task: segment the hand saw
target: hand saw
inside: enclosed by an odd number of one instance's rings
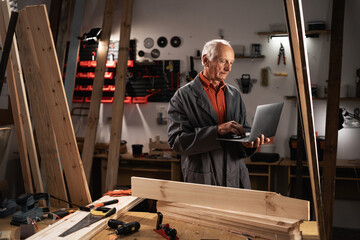
[[[110,209],[111,208],[103,207],[98,207],[98,208],[91,210],[89,214],[83,218],[80,222],[77,223],[73,226],[58,236],[60,237],[64,237],[77,231],[94,223],[104,218],[106,218],[112,215],[116,212],[116,208],[115,207]]]

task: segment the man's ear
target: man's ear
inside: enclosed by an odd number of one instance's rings
[[[206,68],[207,67],[209,66],[209,61],[206,55],[205,54],[202,58],[203,64]]]

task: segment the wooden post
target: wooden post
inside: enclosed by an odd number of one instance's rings
[[[311,92],[311,85],[308,64],[306,46],[304,42],[305,32],[303,20],[301,0],[284,0],[285,13],[288,29],[293,62],[295,70],[296,80],[297,85],[298,105],[300,109],[306,150],[308,161],[310,178],[311,182],[314,205],[316,217],[319,229],[319,235],[321,240],[329,239],[326,236],[324,222],[324,215],[322,202],[322,198],[319,169],[317,156],[316,139],[314,128],[313,112]]]
[[[32,117],[34,123],[39,151],[41,158],[41,164],[46,185],[46,192],[56,197],[64,200],[68,200],[61,165],[60,158],[57,147],[57,143],[55,137],[49,111],[46,106],[44,107],[46,100],[41,84],[41,76],[34,45],[32,42],[32,37],[25,10],[21,10],[19,14],[18,24],[16,30],[17,37],[19,44],[19,51],[22,62],[27,89],[29,96],[29,102],[31,107]],[[54,207],[66,207],[69,205],[51,198],[51,205]]]
[[[18,49],[15,36],[13,41],[7,69],[8,83],[15,127],[17,134],[17,140],[19,145],[19,149],[21,164],[25,190],[30,193],[34,193],[30,171],[29,160],[30,159],[31,170],[33,175],[35,188],[35,192],[44,192],[43,185],[39,168],[35,144],[33,135],[25,89],[23,79],[21,65],[19,60]],[[4,44],[5,41],[6,31],[6,27],[9,21],[10,9],[7,1],[1,1],[0,17],[1,39]]]
[[[345,1],[341,0],[334,0],[332,8],[331,34],[330,53],[329,73],[328,90],[328,94],[327,103],[326,126],[324,157],[323,178],[323,193],[324,211],[326,223],[326,232],[328,239],[332,239],[332,230],[334,203],[335,191],[336,164],[338,135],[338,128],[339,120],[337,116],[339,116],[339,101],[341,77],[342,61],[343,35],[345,5]]]
[[[106,3],[104,14],[102,30],[101,39],[100,38],[97,54],[97,64],[95,70],[95,77],[93,83],[93,89],[91,97],[90,108],[87,122],[87,126],[85,134],[83,150],[82,151],[82,159],[84,167],[85,173],[88,183],[90,183],[90,179],[96,136],[97,128],[99,117],[99,112],[102,95],[102,92],[104,80],[104,76],[106,68],[106,64],[110,40],[111,31],[113,18],[113,14],[115,9],[115,0],[107,0]]]
[[[124,102],[126,82],[127,70],[127,64],[129,47],[132,13],[133,0],[123,0],[121,20],[120,42],[119,45],[118,58],[116,74],[115,88],[113,109],[112,122],[110,141],[108,161],[107,169],[106,184],[106,191],[112,190],[117,183],[118,167],[119,162],[120,148],[122,128],[123,114],[124,110]]]
[[[54,38],[59,65],[61,72],[63,72],[64,68],[65,57],[67,41],[67,35],[70,23],[70,18],[73,11],[73,4],[71,4],[71,0],[62,0],[61,3],[61,8],[59,24],[57,34],[57,38]]]
[[[79,39],[81,28],[84,4],[84,0],[76,0],[75,3],[74,11],[71,29],[70,36],[70,43],[68,53],[67,64],[64,84],[66,97],[69,108],[71,107],[74,85],[76,74],[78,62],[79,46],[80,41]]]
[[[67,103],[61,74],[58,63],[47,14],[46,9],[44,5],[26,7],[26,11],[28,18],[30,29],[32,33],[32,41],[35,47],[38,61],[41,72],[41,83],[46,99],[46,104],[50,113],[59,150],[72,202],[79,205],[86,205],[91,202],[91,198],[83,167],[81,160]]]

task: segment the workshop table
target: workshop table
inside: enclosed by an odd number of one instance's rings
[[[154,231],[152,230],[155,228],[157,220],[157,213],[141,212],[128,212],[118,219],[125,222],[138,221],[141,225],[139,231],[127,236],[118,236],[115,234],[108,235],[114,232],[114,230],[109,228],[101,231],[90,239],[94,240],[115,239],[118,237],[125,240],[142,239],[165,239]],[[164,216],[162,224],[169,223],[171,228],[176,228],[180,240],[185,239],[193,240],[198,239],[218,239],[239,240],[246,239],[248,238],[237,233],[232,233],[224,230],[207,227],[175,220],[167,218]],[[4,218],[0,218],[0,231],[11,231],[11,239],[20,239],[20,228],[16,226],[10,225],[11,216]],[[40,231],[55,222],[49,219],[44,220],[36,223]],[[261,240],[261,237],[256,239]]]

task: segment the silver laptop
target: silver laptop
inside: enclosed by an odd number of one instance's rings
[[[246,136],[239,136],[234,134],[232,135],[225,135],[217,138],[217,140],[227,141],[246,142],[251,142],[256,140],[262,133],[266,137],[271,137],[275,136],[278,124],[282,110],[283,106],[283,102],[279,103],[275,103],[262,105],[257,106],[251,131],[246,133]]]

